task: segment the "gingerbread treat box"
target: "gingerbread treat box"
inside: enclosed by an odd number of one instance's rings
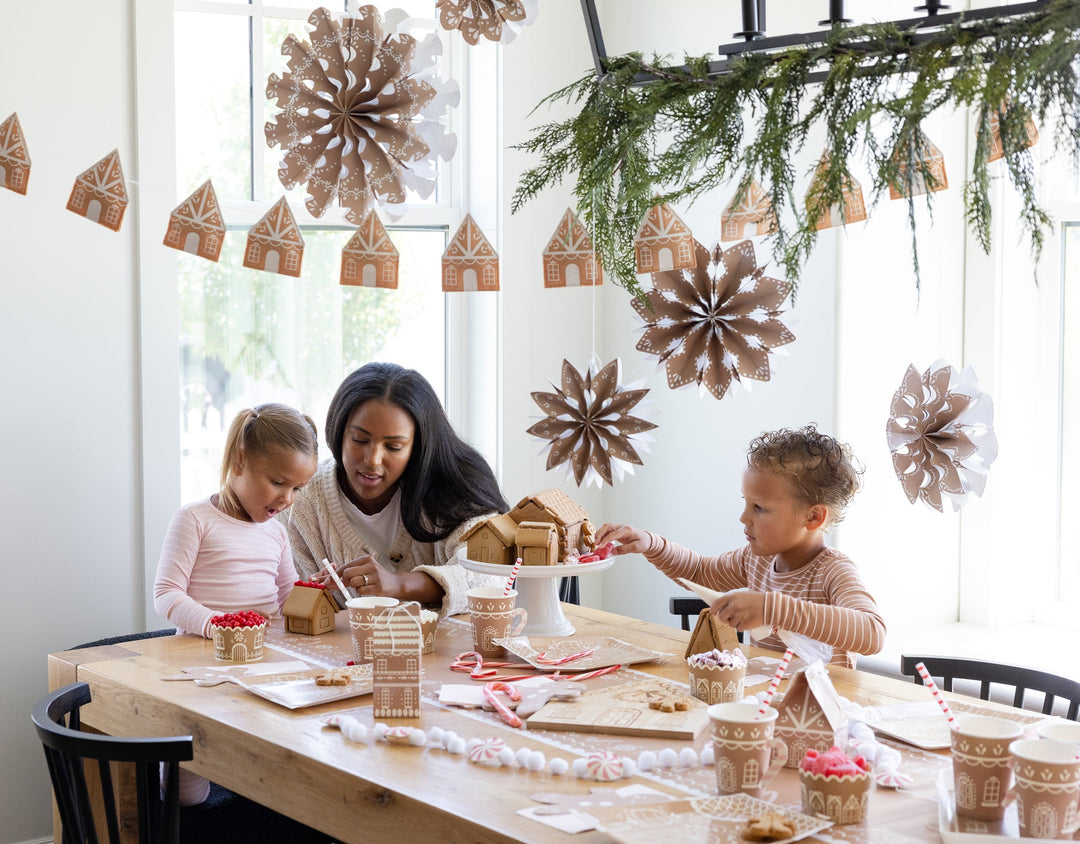
[[[420,605],[414,601],[386,608],[376,617],[372,637],[373,675],[373,718],[419,718],[421,714],[420,684],[423,641],[420,619]]]

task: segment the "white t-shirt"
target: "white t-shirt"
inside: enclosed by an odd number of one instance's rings
[[[400,523],[401,495],[400,486],[395,492],[389,503],[380,512],[370,515],[363,512],[353,503],[339,487],[339,493],[342,509],[349,521],[357,531],[373,545],[369,550],[376,554],[380,562],[388,561],[389,551],[393,545]]]

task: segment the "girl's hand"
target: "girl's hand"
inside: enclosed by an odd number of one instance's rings
[[[710,609],[721,621],[733,627],[737,630],[746,630],[764,626],[765,594],[762,592],[738,590],[726,594],[715,602]]]
[[[610,541],[617,543],[612,552],[613,555],[620,555],[630,553],[642,553],[648,548],[650,541],[646,532],[628,525],[605,523],[596,531],[595,542],[598,547]]]

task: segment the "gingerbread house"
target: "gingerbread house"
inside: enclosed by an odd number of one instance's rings
[[[698,621],[692,634],[684,655],[688,658],[695,654],[706,653],[715,649],[726,651],[737,650],[739,643],[738,633],[735,628],[720,620],[708,607],[700,611]]]
[[[462,537],[467,544],[467,558],[480,562],[511,565],[516,559],[515,552],[517,524],[509,514],[500,514],[472,526]]]
[[[845,182],[842,192],[842,203],[834,204],[824,210],[816,222],[815,229],[820,230],[866,220],[867,213],[861,184],[853,176]],[[821,189],[820,183],[823,171],[828,164],[827,152],[819,161],[806,196],[806,204],[808,212],[815,196]]]
[[[318,635],[331,632],[335,629],[336,604],[326,589],[315,586],[295,585],[282,607],[285,632],[309,635]]]
[[[889,185],[890,199],[898,199],[907,197],[907,178],[910,165],[914,164],[914,171],[911,175],[912,181],[911,195],[915,196],[948,189],[948,181],[942,152],[920,129],[906,141],[901,141],[893,153],[893,161],[898,165],[898,174],[896,182]],[[923,168],[926,168],[933,180],[932,188],[928,182]]]
[[[571,209],[567,210],[543,252],[542,258],[545,288],[585,286],[595,286],[602,283],[602,271],[594,251],[592,242],[584,226]]]
[[[569,552],[586,553],[593,548],[593,527],[585,510],[561,490],[554,488],[548,488],[534,495],[526,496],[508,514],[520,525],[527,522],[540,522],[554,525],[558,541],[558,560],[564,560]]]
[[[518,525],[514,541],[517,557],[522,560],[522,565],[531,566],[550,566],[557,565],[559,561],[559,542],[556,526],[549,522],[523,522]]]
[[[376,617],[372,633],[373,679],[373,718],[418,718],[421,714],[420,684],[423,641],[420,622],[420,605],[414,601],[386,608]]]
[[[296,277],[300,276],[304,246],[304,242],[294,216],[284,196],[249,230],[243,263],[244,267]]]
[[[467,215],[442,255],[442,288],[444,292],[475,291],[499,291],[499,262],[497,254],[471,215]]]
[[[31,163],[22,129],[16,113],[12,114],[0,124],[0,185],[19,194],[26,195]]]
[[[664,203],[650,208],[643,219],[634,239],[636,271],[642,274],[675,269],[690,269],[696,267],[696,253],[693,236],[689,228],[668,204]]]
[[[823,664],[814,663],[791,679],[781,701],[775,705],[778,714],[773,733],[787,745],[788,753],[787,767],[798,767],[807,750],[814,749],[824,754],[834,745],[843,747],[845,743],[847,720],[838,694]]]
[[[998,108],[989,113],[989,128],[990,136],[987,154],[987,161],[990,162],[1001,159],[1005,155],[1000,132],[1000,116]],[[1030,113],[1026,113],[1024,124],[1026,140],[1023,148],[1029,148],[1037,143],[1039,139],[1039,133]],[[0,131],[0,142],[2,142],[2,131]]]
[[[66,208],[73,212],[116,231],[120,228],[129,199],[118,153],[115,149],[76,178]]]
[[[342,251],[340,284],[375,288],[398,289],[399,254],[377,214],[372,210],[364,215],[359,226]]]
[[[752,180],[739,204],[735,206],[735,196],[727,205],[721,215],[721,241],[735,241],[776,232],[776,218],[771,198],[756,180]]]
[[[221,210],[210,179],[208,179],[182,203],[172,211],[164,241],[164,245],[216,262],[220,257],[226,231]]]

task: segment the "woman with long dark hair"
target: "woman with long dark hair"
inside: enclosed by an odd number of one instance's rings
[[[475,585],[497,585],[499,580],[469,572],[456,564],[456,551],[463,544],[461,536],[480,520],[509,509],[492,471],[482,456],[456,433],[429,382],[417,372],[391,363],[369,363],[345,377],[329,407],[324,435],[334,458],[325,461],[282,520],[287,526],[299,575],[324,581],[328,575],[317,573],[324,558],[334,564],[345,584],[363,595],[382,595],[439,606],[442,615],[467,611],[466,590]]]

